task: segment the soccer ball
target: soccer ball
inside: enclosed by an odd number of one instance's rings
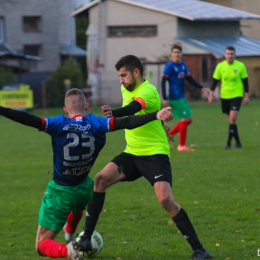
[[[92,246],[93,250],[86,253],[87,252],[84,252],[80,251],[80,255],[87,258],[92,258],[97,255],[102,251],[103,247],[103,240],[101,235],[96,231],[94,231],[92,236],[91,239]],[[83,231],[77,236],[76,241],[79,242],[84,233],[84,231]]]

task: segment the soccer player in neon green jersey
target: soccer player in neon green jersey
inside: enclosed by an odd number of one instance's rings
[[[226,144],[225,149],[231,149],[231,141],[234,136],[235,142],[236,140],[235,148],[241,148],[242,146],[239,138],[238,131],[236,123],[239,110],[243,99],[244,104],[249,104],[249,93],[248,76],[245,65],[241,62],[235,60],[235,47],[230,46],[225,49],[225,58],[226,60],[218,64],[214,72],[213,77],[213,82],[209,96],[208,101],[211,104],[213,101],[213,92],[218,82],[221,80],[221,84],[220,93],[222,108],[222,112],[226,114],[229,124],[229,128],[228,139]]]
[[[211,255],[201,244],[185,210],[174,200],[171,189],[172,181],[171,165],[169,159],[170,152],[167,137],[162,125],[162,121],[156,120],[131,131],[125,131],[127,146],[125,150],[106,165],[104,169],[95,176],[94,194],[92,199],[88,205],[85,223],[85,231],[84,235],[79,242],[79,246],[83,251],[87,251],[91,250],[91,236],[95,228],[100,213],[101,213],[105,198],[105,193],[107,188],[116,183],[122,181],[134,181],[141,177],[146,178],[150,183],[154,187],[157,199],[161,205],[172,218],[178,228],[190,245],[194,252],[191,257],[191,260],[211,259]],[[138,58],[132,55],[128,55],[121,58],[115,65],[117,71],[120,78],[122,97],[123,95],[123,107],[119,109],[113,110],[107,105],[102,107],[103,114],[107,117],[119,117],[145,114],[159,109],[161,105],[160,97],[155,87],[147,81],[143,79],[143,68],[142,64]]]

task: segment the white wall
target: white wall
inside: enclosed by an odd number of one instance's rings
[[[0,17],[4,17],[5,33],[5,41],[17,51],[23,51],[23,46],[29,44],[38,44],[42,47],[40,55],[42,57],[42,61],[37,63],[33,70],[37,72],[53,72],[60,64],[60,43],[64,43],[71,44],[74,40],[75,29],[73,27],[73,18],[70,17],[72,0],[26,0],[21,1],[16,1],[12,4],[5,4],[0,6]],[[41,25],[41,30],[37,32],[23,32],[23,16],[40,16],[42,20]]]
[[[177,34],[177,21],[176,17],[159,12],[153,11],[127,4],[121,3],[112,0],[108,0],[102,4],[101,15],[99,12],[99,6],[97,5],[90,9],[90,22],[93,23],[98,31],[99,25],[100,20],[102,31],[100,44],[101,48],[100,62],[103,66],[100,70],[103,97],[104,101],[112,103],[121,104],[121,100],[120,85],[118,76],[114,66],[119,59],[123,56],[130,54],[134,55],[140,58],[144,58],[149,61],[157,61],[161,56],[170,54],[171,45],[172,45]],[[158,25],[157,30],[159,35],[152,37],[107,37],[107,26],[114,26],[116,25]],[[158,81],[154,76],[153,80],[156,85]]]

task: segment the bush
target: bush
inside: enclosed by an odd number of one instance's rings
[[[10,84],[17,83],[17,79],[10,69],[3,67],[0,66],[0,85],[1,89],[4,85]]]
[[[66,91],[66,89],[64,81],[66,80],[70,80],[71,84],[70,83],[70,88],[80,88],[78,89],[84,88],[84,83],[82,73],[81,71],[76,64],[74,60],[70,58],[61,66],[57,69],[57,71],[52,74],[51,74],[46,83],[47,89],[47,103],[49,107],[60,107],[64,106],[64,98]]]

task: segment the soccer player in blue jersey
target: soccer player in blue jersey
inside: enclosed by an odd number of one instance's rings
[[[185,79],[195,87],[208,94],[210,92],[201,85],[191,76],[189,71],[185,62],[181,60],[182,56],[182,47],[178,44],[173,44],[171,55],[173,60],[169,61],[166,65],[163,73],[161,85],[162,89],[162,95],[163,99],[162,104],[165,107],[169,106],[172,107],[172,112],[175,118],[180,120],[175,127],[170,130],[170,135],[174,135],[179,132],[179,144],[177,150],[180,151],[192,151],[193,149],[185,145],[187,133],[187,129],[188,125],[192,123],[192,116],[191,109],[185,97],[184,82]],[[166,91],[166,81],[170,82],[169,83],[169,95],[167,98]]]
[[[12,120],[22,124],[36,128],[49,134],[52,138],[54,170],[53,173],[53,180],[48,184],[47,191],[43,198],[38,219],[39,223],[36,241],[36,249],[39,255],[54,258],[66,258],[70,260],[81,260],[76,241],[72,241],[67,245],[56,242],[55,237],[61,231],[69,216],[67,223],[72,221],[74,226],[78,224],[82,215],[82,212],[86,207],[93,194],[93,181],[88,175],[99,153],[105,144],[106,138],[105,133],[121,129],[133,129],[156,119],[168,121],[173,118],[172,114],[167,110],[171,108],[168,108],[144,115],[125,118],[105,118],[96,116],[92,114],[85,115],[88,108],[84,94],[79,89],[71,89],[66,93],[64,110],[70,117],[65,117],[62,115],[52,118],[41,118],[22,111],[18,111],[6,108],[0,106],[0,114]]]

